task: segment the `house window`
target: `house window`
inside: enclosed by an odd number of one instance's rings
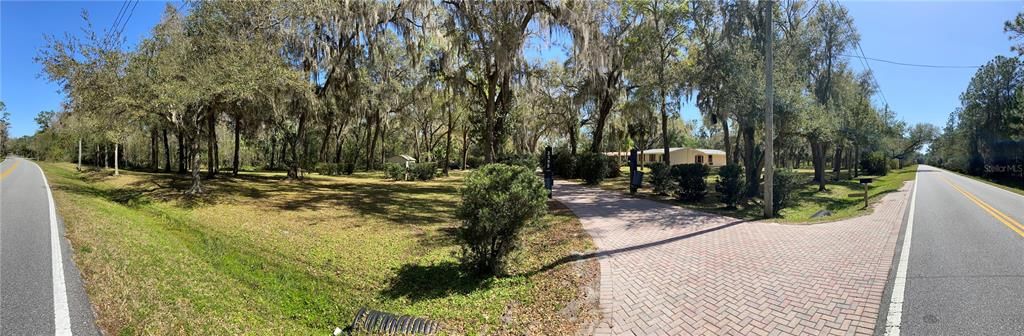
[[[703,163],[703,156],[699,155],[695,156],[695,163]]]
[[[709,165],[714,165],[713,160],[713,156],[711,155],[709,155],[707,156],[708,160],[709,161],[707,161]]]
[[[655,154],[648,154],[648,162],[654,162],[656,161]]]

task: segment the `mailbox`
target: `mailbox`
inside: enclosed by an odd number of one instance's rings
[[[869,178],[859,178],[859,180],[860,184],[864,186],[864,209],[868,208],[869,205],[868,200],[869,200],[868,195],[868,185],[873,182],[873,178],[867,177]]]

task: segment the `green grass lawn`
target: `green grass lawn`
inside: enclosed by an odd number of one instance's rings
[[[826,191],[819,193],[817,184],[810,183],[813,176],[813,170],[796,170],[806,184],[795,192],[792,205],[782,210],[776,221],[787,223],[810,223],[848,218],[867,213],[863,206],[863,188],[857,180],[845,180],[831,181],[826,184]],[[701,211],[730,216],[743,219],[753,219],[762,218],[760,198],[745,201],[738,205],[736,209],[728,209],[720,202],[718,193],[714,191],[717,173],[712,172],[707,178],[708,194],[702,201],[694,203],[684,203],[676,200],[672,197],[653,194],[645,180],[645,187],[637,192],[637,196]],[[869,202],[877,201],[882,195],[897,190],[905,182],[914,179],[917,165],[891,171],[888,175],[875,179],[868,189]],[[617,178],[607,179],[599,186],[604,189],[625,193],[629,192],[628,167],[623,167],[623,175]],[[815,219],[810,217],[820,210],[828,210],[832,212],[832,216]]]
[[[462,272],[457,263],[458,246],[453,237],[461,174],[428,182],[392,182],[382,180],[380,174],[363,174],[347,177],[312,176],[303,182],[288,181],[275,174],[245,174],[238,178],[220,177],[206,182],[210,194],[195,199],[183,195],[190,181],[184,176],[123,171],[119,178],[98,172],[77,173],[72,165],[47,163],[43,165],[70,238],[101,328],[111,335],[158,334],[218,335],[222,334],[323,335],[348,324],[361,306],[430,318],[442,323],[447,334],[566,334],[595,317],[596,307],[580,299],[588,285],[593,287],[599,270],[595,260],[560,264],[571,252],[592,250],[592,242],[570,211],[553,203],[543,225],[526,230],[520,252],[514,255],[506,277],[483,279]]]

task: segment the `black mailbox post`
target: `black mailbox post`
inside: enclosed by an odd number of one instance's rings
[[[545,149],[543,161],[543,165],[544,183],[545,187],[548,191],[548,199],[552,198],[553,180],[552,157],[552,150],[551,146],[546,146]]]
[[[643,173],[638,171],[638,152],[636,148],[630,150],[629,160],[630,174],[630,191],[631,195],[635,195],[636,191],[641,185],[642,177]]]
[[[863,184],[864,190],[864,208],[866,209],[868,206],[868,188],[869,184],[873,182],[873,178],[868,177],[866,178],[860,178],[859,181],[862,186]]]

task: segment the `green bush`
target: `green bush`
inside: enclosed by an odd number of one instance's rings
[[[669,166],[663,162],[654,162],[649,164],[651,171],[649,175],[649,182],[652,186],[654,193],[661,195],[668,195],[674,188]]]
[[[426,181],[434,179],[437,173],[437,166],[435,162],[423,162],[414,164],[409,170],[410,174],[410,179],[414,178],[421,181]]]
[[[466,159],[466,165],[468,169],[475,169],[479,167],[483,164],[484,160],[482,157],[469,155]]]
[[[606,177],[609,178],[617,178],[622,176],[621,166],[617,158],[611,157],[606,157],[607,169],[608,169]]]
[[[553,163],[555,174],[563,178],[570,179],[578,178],[578,171],[577,166],[578,156],[574,156],[568,150],[560,150],[554,154]]]
[[[350,161],[343,164],[342,163],[343,169],[342,168],[344,175],[351,175],[354,173],[355,169],[355,163],[352,161]]]
[[[739,201],[745,186],[742,166],[735,164],[731,164],[720,167],[716,185],[716,190],[720,195],[720,200],[726,204],[727,208],[734,209]]]
[[[342,171],[342,167],[340,164],[324,163],[318,163],[314,168],[317,173],[321,175],[330,175],[332,176],[341,175]]]
[[[885,154],[881,152],[872,152],[865,156],[860,163],[863,170],[870,175],[883,176],[887,174],[889,168],[887,159]]]
[[[487,274],[497,274],[503,269],[505,257],[517,247],[519,233],[523,228],[537,223],[546,212],[546,204],[547,192],[540,178],[531,170],[525,167],[500,164],[489,164],[473,172],[466,178],[461,194],[462,200],[456,215],[462,222],[457,232],[457,237],[462,246],[461,258],[464,265],[477,272]]]
[[[394,163],[387,163],[385,166],[385,178],[386,178],[398,181],[402,181],[406,180],[408,170],[404,166]]]
[[[780,210],[790,205],[793,192],[800,188],[803,183],[800,181],[800,177],[794,170],[788,169],[776,169],[774,174],[773,185],[773,207],[774,215],[778,215]]]
[[[702,164],[695,163],[691,164],[682,164],[673,166],[671,170],[671,175],[678,185],[677,196],[679,200],[687,202],[693,202],[702,200],[707,192],[706,178],[709,172],[709,168]]]
[[[578,164],[578,175],[587,185],[595,185],[600,184],[608,173],[609,166],[606,162],[607,158],[604,154],[588,152],[583,154],[579,155]]]
[[[511,165],[522,166],[532,170],[536,170],[539,165],[538,160],[535,156],[528,154],[517,154],[519,155],[514,155],[503,158],[500,162],[506,164]]]

